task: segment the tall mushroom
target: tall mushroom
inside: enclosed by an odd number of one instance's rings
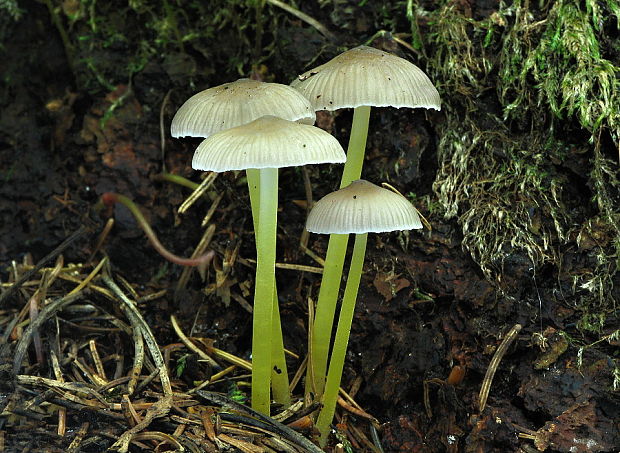
[[[272,364],[272,319],[274,308],[277,206],[278,202],[278,168],[318,163],[342,163],[346,160],[344,151],[336,139],[324,131],[313,126],[296,123],[271,116],[265,116],[247,124],[216,133],[205,139],[196,150],[192,164],[195,169],[220,172],[230,170],[257,169],[259,184],[257,217],[255,230],[257,250],[257,261],[253,319],[252,356],[252,408],[269,415],[270,397],[270,380]]]
[[[275,83],[268,83],[244,78],[236,81],[203,90],[189,98],[177,111],[171,123],[171,133],[173,137],[191,136],[196,137],[208,137],[215,133],[251,122],[265,115],[273,115],[292,121],[296,121],[306,124],[313,124],[315,120],[315,112],[309,101],[296,90],[286,85]],[[272,335],[274,340],[274,365],[281,373],[273,372],[274,399],[285,406],[289,403],[288,379],[276,293],[274,291],[274,318]],[[256,231],[259,206],[260,179],[258,169],[248,168],[246,172],[255,231]]]
[[[423,71],[407,60],[372,47],[359,46],[337,56],[330,61],[306,72],[290,84],[307,97],[316,110],[335,110],[343,108],[354,108],[353,120],[347,153],[347,159],[341,181],[341,188],[360,178],[363,165],[371,106],[386,107],[430,108],[440,110],[440,98],[438,92]],[[312,372],[314,390],[320,395],[323,388],[331,332],[348,239],[348,234],[337,234],[330,237],[315,317],[315,329],[312,334],[312,354],[310,367]]]
[[[317,427],[321,435],[321,445],[325,444],[335,409],[358,290],[362,272],[368,232],[375,233],[423,228],[417,212],[409,201],[399,194],[377,186],[365,180],[356,180],[346,187],[327,195],[317,202],[307,218],[306,229],[311,232],[326,234],[356,234],[352,257],[340,312],[322,400],[323,405],[317,420]]]

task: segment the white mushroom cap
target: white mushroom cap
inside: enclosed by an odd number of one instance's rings
[[[316,127],[286,120],[272,116],[264,116],[249,123],[216,133],[204,140],[195,151],[192,163],[193,169],[219,172],[252,168],[276,168],[321,163],[343,163],[346,159],[345,152],[337,140],[328,133]]]
[[[441,102],[438,92],[424,72],[412,63],[404,59],[378,49],[366,46],[360,46],[342,53],[326,63],[302,74],[290,84],[307,97],[316,110],[336,110],[342,108],[353,108],[361,106],[424,108],[439,110]]]
[[[315,118],[314,110],[307,99],[297,91],[286,85],[262,82],[249,79],[240,79],[234,82],[228,83],[199,92],[187,100],[176,113],[171,123],[171,136],[176,137],[190,136],[199,137],[206,137],[222,130],[248,123],[264,115],[273,115],[293,121],[299,121],[306,124],[314,124]]]
[[[375,233],[423,228],[419,216],[413,205],[405,197],[361,179],[353,182],[346,187],[327,195],[317,202],[309,214],[306,225],[307,230],[314,233],[329,234],[366,233],[371,232]]]

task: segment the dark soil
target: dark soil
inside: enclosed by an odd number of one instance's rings
[[[160,345],[178,342],[168,317],[174,313],[185,331],[214,340],[217,347],[247,359],[250,351],[251,315],[228,294],[241,295],[253,285],[253,269],[237,261],[228,278],[228,290],[205,295],[204,288],[215,283],[216,272],[212,267],[203,282],[195,272],[182,292],[173,291],[183,269],[166,263],[150,246],[132,216],[123,206],[95,212],[94,207],[102,193],[112,191],[127,195],[139,204],[162,242],[178,255],[189,256],[205,231],[199,225],[215,196],[223,197],[213,217],[216,266],[221,268],[223,257],[239,246],[239,256],[246,259],[255,257],[249,199],[240,174],[220,174],[209,197],[197,202],[184,216],[176,213],[190,190],[156,178],[164,170],[199,182],[201,175],[189,166],[197,140],[174,140],[169,135],[170,118],[186,98],[197,90],[238,78],[237,66],[248,75],[252,32],[245,31],[248,43],[240,43],[234,20],[226,23],[217,40],[189,42],[182,47],[167,43],[165,53],[151,54],[131,75],[126,67],[139,50],[132,39],[148,41],[140,22],[146,16],[121,6],[124,16],[112,12],[109,5],[97,4],[100,38],[105,27],[114,27],[127,38],[93,47],[90,56],[76,42],[88,29],[88,21],[58,14],[74,43],[71,61],[43,2],[19,1],[24,13],[18,21],[0,18],[3,85],[0,94],[0,281],[8,282],[14,263],[36,263],[84,224],[89,233],[63,252],[65,263],[86,263],[109,216],[116,222],[103,247],[114,272],[122,276],[143,296],[167,288],[167,295],[141,308]],[[373,110],[364,178],[374,181],[388,181],[404,194],[416,193],[417,207],[432,225],[432,231],[371,235],[342,388],[358,387],[355,400],[381,423],[380,438],[385,452],[613,452],[620,451],[620,397],[612,390],[613,372],[618,373],[618,339],[579,349],[601,337],[576,330],[576,302],[570,299],[570,272],[592,264],[577,252],[565,251],[565,269],[545,268],[534,271],[527,255],[516,253],[504,263],[502,289],[487,279],[461,245],[462,233],[456,222],[443,220],[434,203],[432,187],[437,169],[437,128],[444,114],[390,109]],[[338,48],[309,26],[276,9],[265,22],[264,45],[277,33],[279,44],[261,52],[264,77],[287,83],[295,74],[338,53]],[[306,351],[307,300],[316,299],[320,275],[292,270],[277,271],[286,347],[303,357]],[[306,216],[304,187],[299,169],[281,170],[278,262],[317,266],[298,246]],[[342,1],[335,7],[303,9],[336,33],[337,46],[347,47],[368,40],[385,22],[381,7]],[[52,437],[54,418],[44,418],[35,431],[24,431],[17,418],[4,423],[2,441],[6,451],[65,451],[85,416],[69,409],[66,438]],[[499,364],[484,411],[479,411],[479,392],[492,357],[507,332],[517,324],[524,326]],[[339,169],[321,165],[308,169],[315,200],[338,187]],[[319,124],[346,144],[351,113],[319,114]],[[19,291],[1,305],[3,330],[28,299]],[[321,257],[325,254],[326,238],[312,235],[307,246]],[[372,44],[411,57],[407,50],[382,37]],[[481,16],[492,14],[494,2],[467,2]],[[191,373],[183,378],[190,384],[208,374],[197,361]],[[393,22],[394,30],[409,30],[403,11]],[[366,421],[348,415],[343,422],[367,430]],[[66,336],[87,341],[90,334],[69,329]],[[131,358],[131,339],[125,338],[121,348]],[[106,419],[92,419],[98,430],[105,430]],[[88,70],[85,57],[93,58],[98,71]],[[0,400],[10,397],[9,388],[3,389]],[[53,377],[48,366],[40,375]],[[104,346],[111,351],[120,346],[111,343]],[[607,324],[601,335],[615,330]],[[97,77],[112,85],[108,90]]]

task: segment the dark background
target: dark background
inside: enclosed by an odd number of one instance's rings
[[[312,17],[329,31],[328,35],[271,2],[249,1],[21,1],[0,2],[0,280],[10,280],[12,262],[38,261],[81,225],[89,226],[90,236],[64,252],[66,262],[85,262],[108,215],[117,221],[103,248],[115,269],[144,294],[175,287],[182,269],[163,262],[124,207],[98,213],[92,210],[102,192],[116,191],[137,201],[163,243],[180,255],[189,255],[202,235],[200,223],[211,202],[201,200],[182,217],[175,212],[190,191],[156,177],[164,170],[199,182],[200,174],[189,167],[197,140],[171,140],[168,125],[176,109],[195,91],[250,75],[283,83],[355,45],[366,44],[390,51],[419,65],[437,86],[444,104],[441,112],[373,108],[364,177],[376,183],[387,181],[409,198],[432,225],[432,231],[371,235],[343,386],[360,385],[356,400],[381,422],[384,451],[536,451],[618,451],[620,373],[617,269],[620,240],[618,54],[618,4],[612,0],[592,2],[397,1],[298,1],[294,8]],[[216,282],[214,269],[203,283],[195,273],[184,290],[148,306],[145,314],[161,345],[175,340],[168,317],[173,312],[193,335],[213,338],[220,349],[248,358],[251,316],[229,296],[252,284],[252,268],[235,263],[224,289],[205,295],[203,288]],[[223,198],[210,223],[216,226],[213,245],[220,259],[238,246],[241,258],[253,258],[253,237],[247,192],[238,174],[219,175],[209,196]],[[303,230],[305,192],[299,169],[281,170],[278,262],[317,265],[297,247]],[[318,274],[280,269],[278,275],[286,346],[304,356],[308,297],[317,298]],[[485,411],[478,412],[478,393],[492,355],[507,331],[518,323],[524,327],[498,367]],[[339,169],[319,165],[308,169],[315,200],[338,187]],[[318,123],[346,145],[351,111],[318,115]],[[5,325],[27,302],[21,293],[1,307]],[[455,365],[465,369],[465,378],[455,385],[444,382]],[[308,247],[324,257],[326,238],[312,235]],[[57,438],[46,446],[52,451],[71,441]]]

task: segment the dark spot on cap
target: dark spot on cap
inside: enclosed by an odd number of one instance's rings
[[[355,195],[354,194],[353,199],[356,199],[358,197]]]

